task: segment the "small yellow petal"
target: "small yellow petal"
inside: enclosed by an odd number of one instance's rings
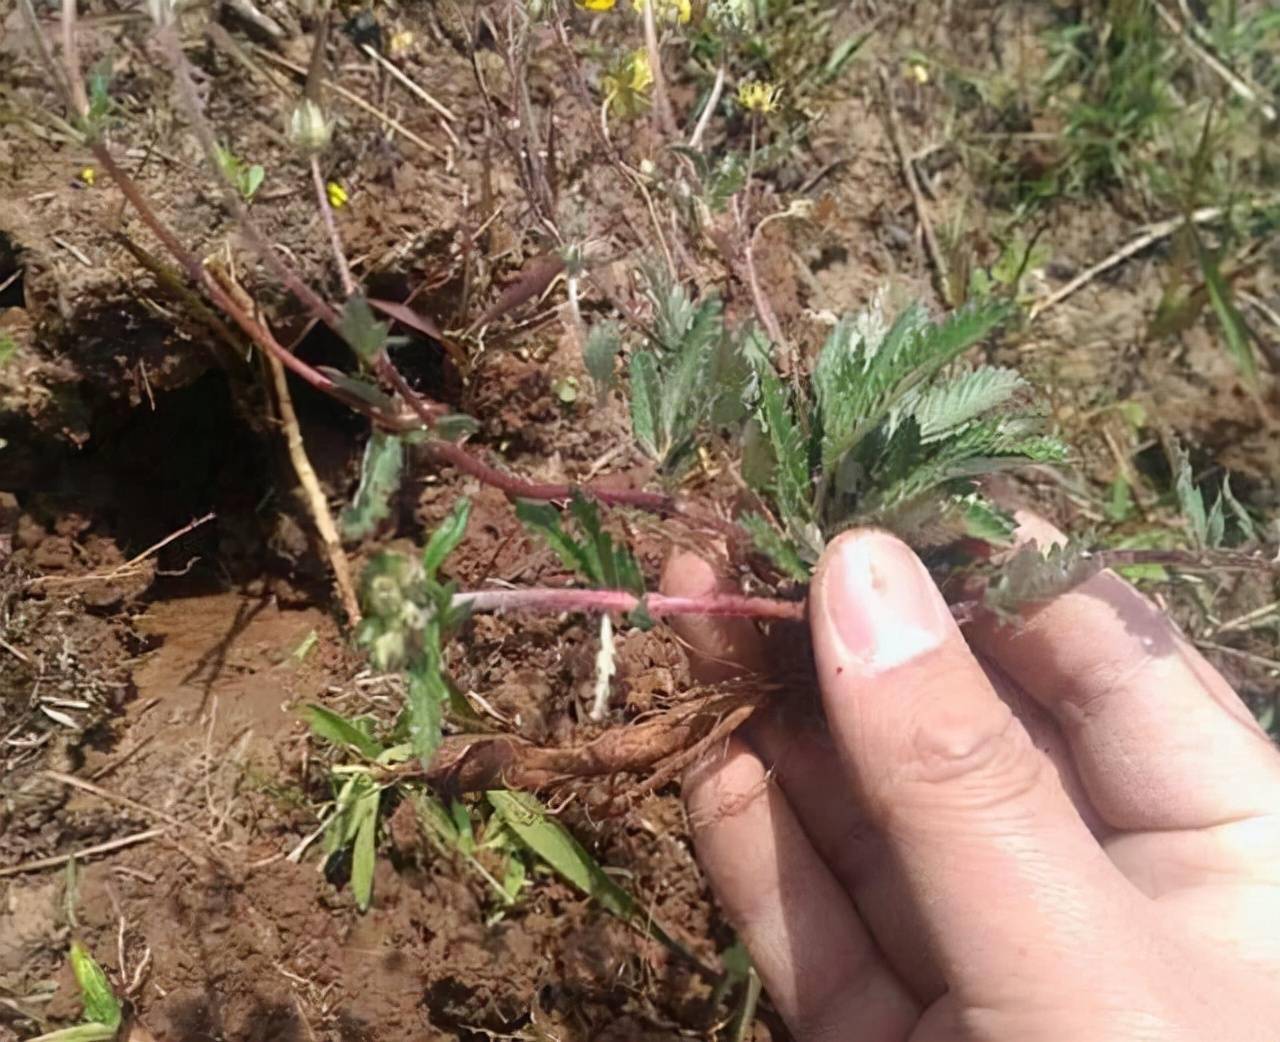
[[[338,183],[334,181],[329,181],[326,185],[326,192],[330,205],[334,208],[340,208],[348,202],[349,197],[347,191]]]
[[[926,85],[929,81],[929,75],[927,67],[923,63],[917,62],[910,62],[904,70],[904,75],[915,82],[920,85]]]
[[[91,187],[95,184],[96,176],[96,171],[94,167],[90,166],[86,166],[80,172],[79,176],[83,183]]]
[[[776,111],[781,88],[770,83],[755,81],[751,81],[742,84],[738,91],[738,102],[749,111],[764,113],[770,113]]]
[[[389,54],[393,57],[400,56],[409,50],[415,42],[415,34],[408,30],[403,30],[391,35],[387,47]]]
[[[578,0],[579,6],[587,10],[596,11],[608,11],[614,8],[616,4],[616,0]]]

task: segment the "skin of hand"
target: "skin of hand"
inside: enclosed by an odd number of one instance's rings
[[[746,944],[775,1006],[797,1039],[878,1042],[974,1040],[1013,1042],[1247,1042],[1280,1038],[1280,756],[1231,688],[1153,604],[1114,574],[1104,573],[1009,624],[985,620],[960,631],[926,569],[907,546],[881,531],[846,532],[827,549],[810,587],[809,622],[825,723],[779,712],[756,716],[686,778],[685,791],[698,855],[724,911]],[[684,619],[679,625],[699,679],[713,681],[762,668],[772,658],[759,632],[746,620]],[[681,551],[664,569],[664,591],[694,596],[731,588],[705,560]],[[1028,517],[1022,537],[1061,538],[1043,522]]]

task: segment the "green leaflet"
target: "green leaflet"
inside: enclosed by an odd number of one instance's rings
[[[680,286],[672,287],[652,275],[649,293],[654,304],[656,349],[633,350],[630,363],[632,432],[639,446],[665,470],[672,471],[689,460],[696,432],[709,418],[727,391],[726,382],[736,379],[734,361],[726,356],[727,333],[720,299],[712,294],[695,304]]]
[[[964,307],[937,324],[929,322],[923,308],[917,304],[908,307],[876,344],[851,323],[842,323],[832,335],[820,356],[814,375],[815,390],[822,417],[822,454],[824,467],[831,468],[873,430],[908,393],[930,379],[995,328],[1010,313],[1007,304],[985,302]]]
[[[633,435],[641,448],[652,458],[660,460],[665,456],[666,442],[659,440],[659,418],[661,410],[661,392],[657,369],[656,355],[646,350],[637,350],[632,354],[630,362],[630,407]]]
[[[519,499],[516,504],[516,515],[529,530],[542,537],[555,552],[565,566],[578,572],[596,587],[627,590],[639,596],[644,594],[643,574],[637,562],[627,547],[615,543],[612,536],[602,528],[598,506],[576,491],[570,505],[570,512],[581,535],[578,539],[564,529],[560,512],[549,504]]]
[[[598,863],[560,822],[548,814],[542,804],[532,794],[503,790],[489,790],[485,796],[495,812],[522,844],[580,891],[598,903],[607,911],[643,931],[670,950],[696,963],[696,958],[643,910],[630,893],[614,882]]]
[[[596,323],[590,330],[583,348],[584,364],[595,386],[598,400],[603,402],[614,382],[614,371],[615,361],[622,345],[621,328],[613,319]]]
[[[304,708],[302,715],[315,735],[335,744],[348,746],[354,749],[367,759],[375,760],[384,752],[384,747],[356,722],[349,721],[341,715],[319,705],[311,704]]]
[[[1193,237],[1198,261],[1205,280],[1205,286],[1216,316],[1223,330],[1229,352],[1247,386],[1256,393],[1259,388],[1258,368],[1251,344],[1253,334],[1235,304],[1230,286],[1222,275],[1217,259],[1203,244],[1193,224],[1187,223]]]
[[[974,370],[953,375],[936,385],[916,391],[901,402],[898,411],[911,414],[918,423],[922,440],[927,443],[953,434],[969,422],[1006,403],[1027,386],[1025,380],[1015,371],[1007,368],[981,367]]]
[[[456,548],[464,537],[470,514],[471,504],[464,496],[456,500],[450,512],[437,528],[433,531],[424,548],[422,558],[423,569],[428,579],[433,580],[444,561]]]
[[[1015,613],[1024,606],[1048,600],[1075,587],[1100,571],[1100,565],[1077,543],[1055,544],[1043,552],[1032,542],[1021,547],[1006,561],[987,587],[984,598],[987,607],[998,614],[1007,616]]]
[[[422,656],[421,660],[410,667],[406,677],[406,705],[410,743],[413,754],[427,768],[441,743],[444,709],[449,699],[449,689],[438,663],[439,651],[432,649]]]
[[[771,370],[765,370],[761,377],[760,407],[755,417],[768,437],[774,460],[770,491],[774,494],[783,518],[789,525],[807,525],[812,519],[811,501],[812,489],[807,437],[797,421],[789,403],[786,388]]]
[[[1221,545],[1224,523],[1221,498],[1212,512],[1207,510],[1203,494],[1194,481],[1194,475],[1188,455],[1179,443],[1171,441],[1168,448],[1170,461],[1174,469],[1175,491],[1180,509],[1187,524],[1188,532],[1195,548],[1202,549]]]
[[[364,296],[357,294],[349,297],[344,306],[339,327],[343,337],[356,354],[365,362],[371,362],[386,346],[390,324],[378,321]]]
[[[546,815],[541,803],[531,794],[505,790],[491,790],[486,793],[486,798],[507,827],[535,854],[575,887],[613,914],[625,920],[631,920],[637,911],[635,900],[605,873],[598,863],[557,820]]]
[[[121,1006],[112,989],[105,972],[85,947],[78,941],[72,940],[69,960],[81,992],[85,1019],[90,1022],[101,1024],[113,1030],[119,1025],[122,1015]]]
[[[400,486],[404,456],[401,438],[375,429],[371,434],[363,455],[360,482],[351,505],[341,515],[341,524],[344,536],[349,539],[361,539],[373,534],[380,523],[390,517],[393,499]]]
[[[766,518],[758,514],[750,513],[739,518],[739,523],[751,536],[756,549],[770,559],[784,574],[799,582],[807,582],[810,577],[810,569],[804,562],[796,548],[773,528]]]
[[[363,912],[369,908],[372,901],[373,880],[376,852],[376,838],[381,789],[370,782],[367,789],[360,794],[355,810],[356,829],[352,851],[351,874],[352,891],[358,909]]]
[[[814,561],[828,538],[859,522],[887,525],[920,545],[937,546],[966,535],[1007,542],[1008,520],[972,495],[972,478],[1034,462],[1059,462],[1067,457],[1064,444],[1042,432],[1042,419],[1027,407],[1028,385],[1015,371],[993,367],[967,368],[954,364],[961,353],[986,335],[1010,313],[1007,304],[988,301],[967,307],[933,323],[920,305],[911,305],[889,323],[877,298],[869,308],[838,323],[821,351],[806,396],[803,384],[785,385],[766,363],[757,366],[753,419],[743,432],[742,475],[753,488],[768,495],[778,526],[758,519],[746,523],[759,549],[791,576]]]

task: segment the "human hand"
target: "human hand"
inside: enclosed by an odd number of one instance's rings
[[[697,852],[727,916],[736,926],[777,1009],[798,1039],[1147,1042],[1274,1039],[1280,1035],[1280,756],[1231,688],[1147,599],[1109,572],[1030,612],[1012,627],[984,621],[961,632],[924,568],[907,546],[879,531],[846,533],[829,547],[810,587],[809,616],[826,728],[777,713],[753,720],[685,780]],[[686,619],[679,626],[704,680],[760,666],[766,658],[760,635],[744,620]],[[683,553],[665,570],[665,592],[695,596],[725,587],[707,563]],[[1053,531],[1029,521],[1041,541]]]

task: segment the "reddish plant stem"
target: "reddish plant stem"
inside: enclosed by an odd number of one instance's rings
[[[569,500],[576,490],[606,506],[628,506],[661,515],[691,516],[685,504],[666,494],[627,489],[605,489],[590,485],[535,483],[506,473],[482,461],[456,444],[437,440],[429,443],[429,451],[438,461],[446,463],[503,492],[510,497],[546,501]]]
[[[573,611],[596,613],[610,611],[628,612],[640,607],[656,618],[684,615],[734,617],[794,621],[803,621],[805,617],[805,602],[731,594],[713,594],[700,597],[677,597],[654,593],[639,597],[629,591],[568,588],[529,588],[525,589],[464,591],[455,595],[455,603],[468,605],[473,611],[486,612],[520,611],[550,613]]]
[[[147,226],[175,258],[188,276],[258,346],[280,360],[284,365],[317,390],[330,395],[380,422],[382,417],[365,404],[349,398],[333,382],[286,350],[264,326],[246,313],[197,259],[187,251],[155,213],[129,176],[120,168],[107,148],[97,141],[89,143],[95,158],[113,180]]]
[[[244,204],[236,187],[229,182],[218,156],[218,147],[212,128],[204,114],[196,87],[175,26],[171,22],[160,29],[157,35],[178,89],[177,94],[191,122],[192,129],[221,190],[225,202],[252,249],[290,292],[339,336],[343,338],[340,315],[282,260],[257,227]]]

